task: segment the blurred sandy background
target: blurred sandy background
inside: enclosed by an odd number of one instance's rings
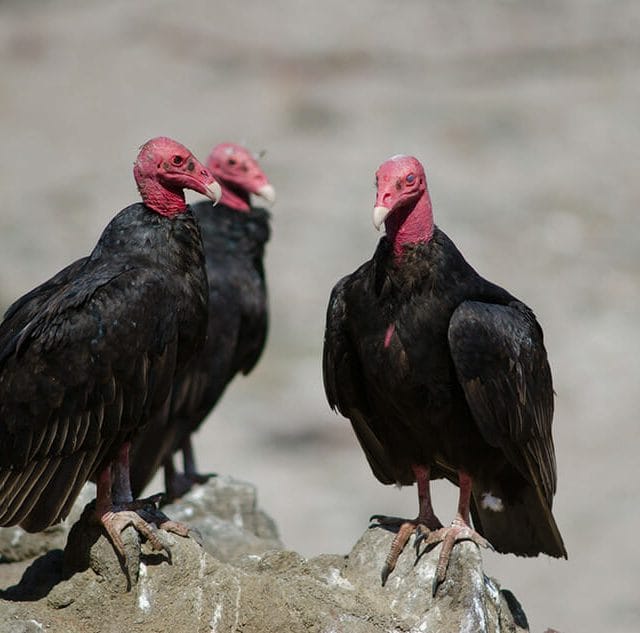
[[[201,467],[256,482],[263,507],[277,519],[285,543],[306,555],[348,551],[374,512],[416,515],[416,490],[384,487],[373,478],[347,423],[329,411],[322,393],[320,359],[326,302],[333,283],[371,255],[378,237],[372,227],[373,175],[378,164],[394,153],[413,153],[425,161],[437,221],[481,273],[511,290],[534,308],[545,329],[557,394],[555,433],[560,485],[553,509],[569,552],[569,562],[485,554],[485,568],[521,599],[534,632],[552,626],[563,632],[636,631],[640,614],[640,552],[638,383],[640,350],[638,346],[640,245],[637,216],[640,205],[640,5],[634,1],[492,2],[272,1],[208,2],[57,0],[0,2],[0,308],[92,248],[102,228],[117,211],[138,199],[130,170],[139,145],[159,133],[178,138],[204,160],[213,143],[233,139],[268,152],[262,162],[278,192],[267,262],[273,316],[268,347],[257,372],[235,383],[196,440]],[[436,483],[436,512],[447,523],[455,512],[455,489]]]

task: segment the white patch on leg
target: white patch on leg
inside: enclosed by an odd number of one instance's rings
[[[495,496],[490,492],[483,492],[481,500],[481,507],[495,512],[500,512],[504,510],[504,505],[501,498]]]

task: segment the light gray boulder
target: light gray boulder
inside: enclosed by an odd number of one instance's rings
[[[526,618],[514,597],[483,573],[481,555],[475,544],[461,543],[454,548],[447,578],[432,598],[431,588],[439,547],[423,555],[417,563],[412,547],[406,547],[385,587],[380,584],[380,572],[394,534],[382,529],[368,529],[347,556],[324,555],[309,559],[281,548],[273,522],[256,507],[254,487],[228,478],[216,478],[165,510],[173,519],[190,520],[202,532],[204,547],[194,539],[162,534],[171,554],[152,552],[145,543],[140,548],[137,535],[129,528],[124,533],[129,561],[125,570],[103,533],[84,516],[71,532],[65,551],[55,550],[34,561],[19,583],[0,595],[0,631],[47,631],[51,633],[121,632],[190,633],[196,632],[291,633],[361,633],[420,632],[441,633],[459,631],[501,633],[527,630]]]

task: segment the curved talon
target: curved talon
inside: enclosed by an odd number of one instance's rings
[[[432,583],[432,596],[434,599],[438,588],[442,581],[441,579],[440,581],[437,574],[435,574]]]
[[[416,521],[401,520],[402,522],[399,526],[396,534],[393,540],[387,557],[381,573],[382,585],[384,586],[390,574],[394,570],[400,555],[404,549],[411,535],[415,532],[417,523]]]
[[[390,563],[386,561],[381,571],[381,583],[383,587],[384,587],[389,576],[395,567],[395,563],[392,565],[388,564]]]
[[[471,541],[479,547],[484,547],[493,550],[493,546],[487,540],[466,524],[459,525],[455,521],[449,528],[442,528],[430,534],[426,539],[426,546],[440,542],[442,542],[442,548],[438,560],[432,586],[432,595],[434,598],[440,584],[445,580],[451,554],[456,543],[463,541]]]
[[[216,473],[206,474],[200,474],[195,472],[191,473],[180,473],[174,472],[171,476],[167,478],[166,483],[167,492],[165,496],[164,503],[183,497],[186,494],[197,484],[205,484],[210,478],[218,476]]]
[[[131,525],[139,533],[146,538],[154,550],[159,551],[163,550],[169,553],[168,548],[163,544],[155,533],[153,528],[135,511],[130,510],[122,510],[118,511],[110,511],[103,514],[99,519],[102,524],[116,551],[122,559],[126,559],[126,555],[121,533],[125,528]]]
[[[427,547],[429,544],[428,539],[432,532],[433,531],[420,524],[416,528],[416,532],[414,540],[414,547],[417,559],[419,559],[421,555],[420,552],[420,546],[423,541],[427,540]]]
[[[210,478],[217,477],[217,473],[208,473],[204,474],[198,473],[187,473],[184,475],[194,483],[201,484],[206,483]]]
[[[398,517],[378,514],[370,515],[369,522],[376,521],[381,525],[390,525],[397,524],[399,525],[407,521],[406,519]]]
[[[134,511],[151,507],[155,509],[161,501],[164,496],[164,493],[157,493],[148,497],[135,500],[126,503],[126,509]]]
[[[187,524],[172,520],[160,510],[156,508],[151,509],[147,508],[144,508],[138,511],[149,524],[154,524],[160,529],[177,535],[183,537],[188,537],[191,529]]]
[[[199,546],[203,548],[204,546],[204,540],[202,535],[197,529],[193,528],[189,528],[187,536],[195,541]]]

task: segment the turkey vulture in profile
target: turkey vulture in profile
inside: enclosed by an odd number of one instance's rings
[[[205,164],[222,187],[222,198],[214,210],[207,200],[192,206],[201,232],[208,279],[209,311],[206,342],[192,360],[185,373],[176,380],[169,419],[160,418],[151,423],[133,444],[131,478],[134,494],[140,493],[149,482],[159,467],[164,463],[167,498],[180,497],[195,483],[205,481],[208,477],[198,474],[194,460],[191,436],[214,407],[227,386],[238,372],[248,374],[255,366],[264,348],[268,325],[267,295],[263,265],[264,247],[270,235],[269,214],[265,209],[250,206],[250,194],[257,194],[272,203],[276,194],[254,157],[244,147],[231,143],[223,143],[214,147]],[[173,453],[180,450],[183,454],[184,473],[176,472],[173,462]]]
[[[157,549],[162,546],[146,520],[161,522],[167,519],[136,508],[129,485],[129,442],[148,417],[167,406],[174,378],[203,343],[206,321],[206,279],[200,235],[194,219],[185,202],[183,188],[193,189],[217,201],[221,189],[210,173],[183,145],[164,137],[152,139],[141,148],[133,171],[143,202],[126,207],[109,223],[90,255],[75,262],[12,304],[0,326],[0,526],[19,525],[33,533],[65,518],[86,480],[97,480],[96,516],[103,524],[117,551],[124,556],[120,530],[132,523]],[[178,533],[185,533],[184,527],[171,523]]]
[[[386,235],[380,241],[373,258],[338,282],[331,293],[327,314],[323,358],[323,379],[329,404],[349,419],[375,476],[384,484],[418,485],[419,513],[415,521],[376,515],[377,524],[398,529],[382,574],[383,585],[412,533],[416,531],[416,547],[443,542],[432,593],[445,578],[450,553],[456,541],[471,540],[501,552],[527,556],[542,554],[566,558],[566,550],[551,511],[556,485],[556,464],[552,438],[553,388],[542,331],[531,309],[500,287],[482,278],[467,262],[447,235],[434,224],[424,169],[416,158],[396,155],[381,165],[376,174],[377,199],[373,217],[376,228],[385,223]],[[457,514],[449,527],[444,528],[433,512],[430,497],[430,479],[446,478],[460,487]]]

